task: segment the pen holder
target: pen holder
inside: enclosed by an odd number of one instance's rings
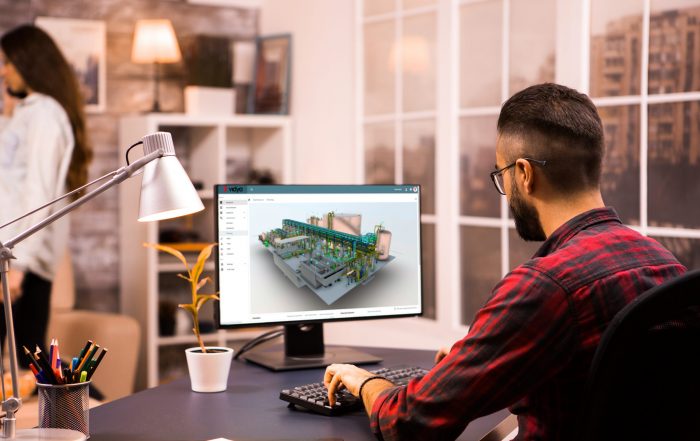
[[[53,428],[70,429],[82,432],[89,439],[89,381],[79,383],[60,385],[43,384],[37,383],[39,402],[39,409],[38,428]]]

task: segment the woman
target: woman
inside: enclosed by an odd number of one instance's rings
[[[0,80],[2,80],[4,121],[0,125],[0,226],[85,183],[87,179],[87,168],[93,154],[87,142],[82,97],[73,71],[53,40],[42,30],[32,25],[22,25],[7,32],[0,39]],[[14,255],[8,281],[12,298],[15,331],[19,361],[24,359],[20,354],[23,345],[33,349],[38,344],[44,351],[49,313],[51,284],[57,264],[64,254],[69,236],[69,220],[64,217],[19,243],[13,250]],[[0,229],[0,240],[8,240],[43,219],[62,205],[57,204]],[[3,343],[6,330],[2,314],[0,331]]]

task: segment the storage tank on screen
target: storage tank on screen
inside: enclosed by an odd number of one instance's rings
[[[377,234],[376,244],[376,248],[378,255],[377,259],[381,261],[389,259],[390,253],[390,249],[392,233],[389,230],[379,229],[376,234]]]

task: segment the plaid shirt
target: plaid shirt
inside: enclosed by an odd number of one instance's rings
[[[478,312],[467,336],[453,345],[449,354],[424,377],[412,380],[407,386],[392,388],[381,393],[375,402],[370,417],[372,430],[380,440],[445,440],[458,438],[470,421],[507,407],[519,418],[519,440],[565,440],[571,438],[583,394],[585,382],[595,350],[607,325],[619,310],[649,288],[683,273],[685,269],[672,254],[655,241],[623,226],[612,208],[592,210],[575,217],[557,229],[544,243],[532,259],[516,268],[495,286],[488,301]]]

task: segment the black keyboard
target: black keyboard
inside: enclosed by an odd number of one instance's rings
[[[330,406],[328,398],[328,392],[322,382],[320,383],[313,383],[282,390],[279,396],[280,399],[289,403],[288,406],[293,407],[298,406],[317,413],[332,416],[339,415],[362,408],[363,404],[361,399],[354,396],[344,389],[340,391],[336,392],[336,402],[334,406]],[[391,368],[383,368],[371,371],[374,375],[381,375],[397,385],[406,385],[413,378],[425,375],[429,370],[418,367],[393,367]]]

